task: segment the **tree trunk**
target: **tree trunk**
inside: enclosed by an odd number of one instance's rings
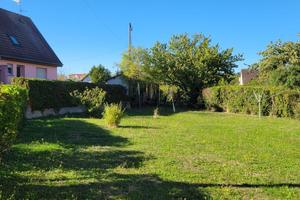
[[[158,108],[160,105],[160,86],[158,86]]]
[[[175,104],[174,103],[174,99],[172,97],[172,102],[173,110],[174,114],[176,111]]]
[[[261,114],[262,116],[261,109],[261,99],[259,102],[259,119],[261,119]]]

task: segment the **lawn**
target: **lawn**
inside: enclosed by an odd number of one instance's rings
[[[36,120],[29,121],[13,148],[3,159],[0,170],[0,199],[142,199],[300,199],[300,125],[299,121],[287,119],[264,118],[260,120],[256,117],[252,116],[192,111],[183,111],[173,115],[165,109],[159,119],[153,119],[151,109],[145,109],[141,111],[130,111],[117,129],[106,129],[102,119],[68,118]]]

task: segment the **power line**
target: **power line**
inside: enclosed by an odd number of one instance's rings
[[[89,4],[88,0],[82,0],[83,3],[84,1],[85,6],[89,9],[92,14],[94,15],[95,19],[99,19],[95,21],[100,24],[99,25],[103,26],[108,32],[118,40],[122,42],[124,42],[124,39],[114,32],[110,27],[110,26],[103,22],[102,23],[101,25],[100,23],[100,19],[99,21],[100,17],[97,14],[96,10],[94,10],[94,7]]]

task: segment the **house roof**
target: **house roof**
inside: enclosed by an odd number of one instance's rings
[[[107,81],[114,79],[118,77],[122,77],[124,75],[120,74],[117,74],[113,76],[108,79]]]
[[[107,81],[114,79],[118,77],[124,76],[121,74],[117,74],[113,76],[106,80]],[[89,75],[90,77],[90,73],[88,73],[80,79],[82,80],[80,81],[84,81]]]
[[[86,77],[87,74],[85,73],[81,73],[83,74],[77,73],[79,74],[69,74],[68,77],[70,79],[77,79],[81,81],[84,77]]]
[[[31,63],[44,64],[51,66],[62,66],[61,62],[47,42],[34,24],[30,18],[25,16],[14,13],[0,8],[0,59],[4,59],[20,61],[27,62]],[[16,39],[18,44],[13,43],[12,39]]]

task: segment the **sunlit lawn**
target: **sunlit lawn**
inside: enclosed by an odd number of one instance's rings
[[[295,120],[266,118],[260,120],[256,117],[221,113],[195,112],[197,111],[180,112],[173,115],[166,110],[162,111],[162,117],[153,120],[152,109],[145,109],[141,111],[131,111],[121,123],[121,128],[115,129],[106,129],[103,120],[99,119],[70,118],[37,120],[29,121],[10,153],[6,155],[0,169],[0,199],[150,199],[268,199],[300,199],[300,122]]]

